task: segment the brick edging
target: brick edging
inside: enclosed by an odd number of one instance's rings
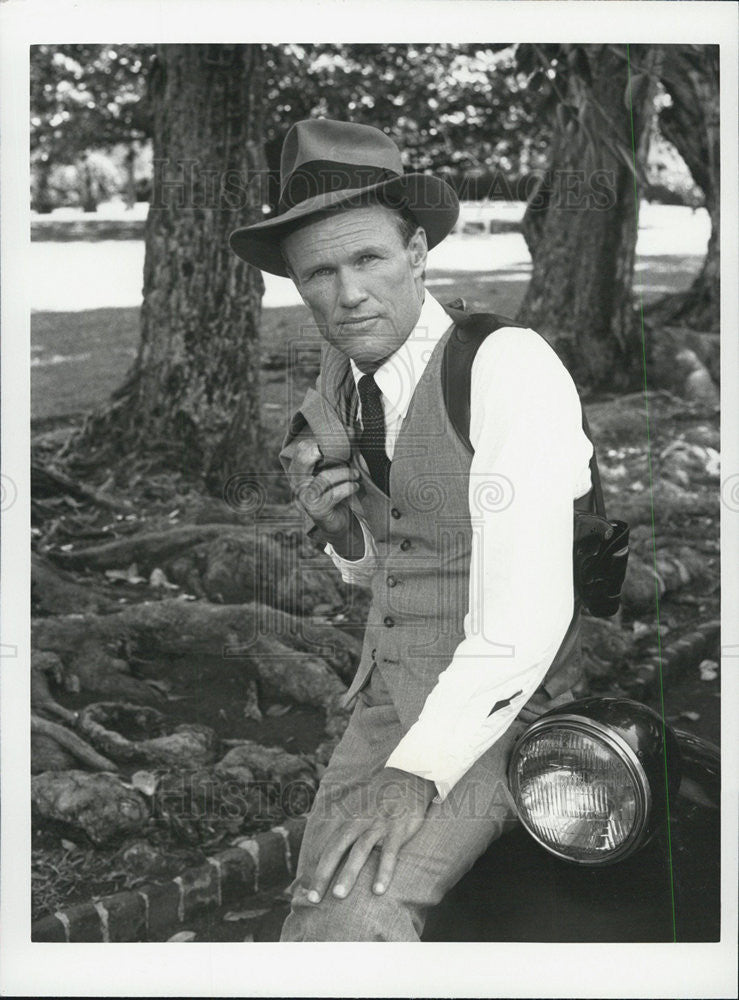
[[[195,913],[251,896],[263,886],[274,884],[293,875],[306,821],[305,817],[287,819],[278,826],[252,837],[244,836],[232,847],[209,858],[204,865],[187,869],[169,881],[149,884],[135,890],[126,890],[93,901],[77,904],[33,922],[31,932],[31,942],[133,942],[150,940],[151,935],[183,922]]]

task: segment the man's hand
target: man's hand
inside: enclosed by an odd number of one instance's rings
[[[323,456],[315,440],[303,440],[298,443],[295,456],[288,471],[289,482],[297,501],[324,533],[332,539],[346,536],[354,524],[359,530],[359,538],[362,539],[361,530],[349,507],[344,501],[358,490],[359,473],[348,464],[344,463],[314,473],[315,464]]]
[[[348,850],[349,854],[334,887],[333,894],[342,898],[350,892],[375,845],[381,845],[382,851],[372,891],[383,894],[392,879],[399,853],[404,844],[416,834],[423,822],[430,803],[436,793],[436,787],[431,781],[395,768],[384,768],[369,785],[368,803],[370,815],[347,821],[330,837],[317,864],[309,894],[310,901],[318,903],[324,895],[340,863]]]

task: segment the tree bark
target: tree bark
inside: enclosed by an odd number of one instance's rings
[[[720,120],[719,97],[719,46],[693,45],[670,45],[666,46],[661,80],[673,103],[660,112],[659,125],[663,136],[674,145],[685,162],[695,182],[703,192],[711,223],[711,233],[703,266],[688,291],[670,295],[653,304],[648,311],[651,319],[660,323],[679,324],[703,331],[718,331],[720,324]]]
[[[89,152],[85,151],[82,156],[80,168],[80,191],[81,205],[83,212],[88,213],[96,212],[100,198],[99,184],[91,169],[89,161]]]
[[[38,159],[35,169],[36,181],[33,191],[32,209],[39,214],[50,214],[54,207],[50,183],[50,177],[52,169],[51,157],[47,156]]]
[[[159,45],[149,81],[153,118],[154,176],[152,198],[147,219],[141,333],[137,357],[122,386],[113,395],[112,404],[90,417],[70,449],[67,463],[83,462],[90,451],[120,458],[133,453],[158,455],[163,466],[204,478],[209,491],[222,495],[226,480],[235,473],[259,472],[263,453],[259,411],[259,365],[258,342],[263,284],[261,274],[238,259],[227,245],[230,231],[261,217],[263,172],[262,129],[262,51],[259,45]]]
[[[635,77],[635,53],[632,47],[631,89],[625,48],[606,45],[566,46],[569,69],[558,106],[548,170],[529,199],[522,228],[533,259],[533,274],[517,318],[542,334],[556,350],[581,388],[633,388],[641,370],[641,352],[635,337],[636,329],[632,293],[635,248],[638,222],[632,161],[632,121],[630,106],[633,99],[633,126],[637,165],[645,160],[654,93],[648,77]],[[654,62],[658,51],[646,49],[637,54],[641,62]]]
[[[128,210],[132,210],[136,203],[135,163],[136,151],[134,144],[132,142],[126,153],[125,160],[125,166],[126,176],[124,194],[124,201]]]

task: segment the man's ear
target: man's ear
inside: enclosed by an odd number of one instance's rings
[[[305,305],[308,305],[303,295],[298,281],[287,260],[287,257],[283,250],[282,256],[288,278],[292,281],[302,300]]]
[[[411,238],[408,244],[408,249],[411,256],[412,269],[415,277],[421,277],[425,271],[428,253],[428,247],[426,234],[424,229],[419,226]]]

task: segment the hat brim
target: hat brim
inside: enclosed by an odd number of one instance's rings
[[[456,194],[448,183],[430,174],[412,173],[365,187],[324,193],[304,201],[273,218],[234,230],[229,236],[229,246],[242,259],[263,271],[283,277],[288,277],[279,243],[296,223],[315,213],[355,201],[372,191],[381,191],[388,197],[397,197],[397,207],[409,209],[426,233],[429,249],[441,242],[453,228],[459,216],[459,202]]]

